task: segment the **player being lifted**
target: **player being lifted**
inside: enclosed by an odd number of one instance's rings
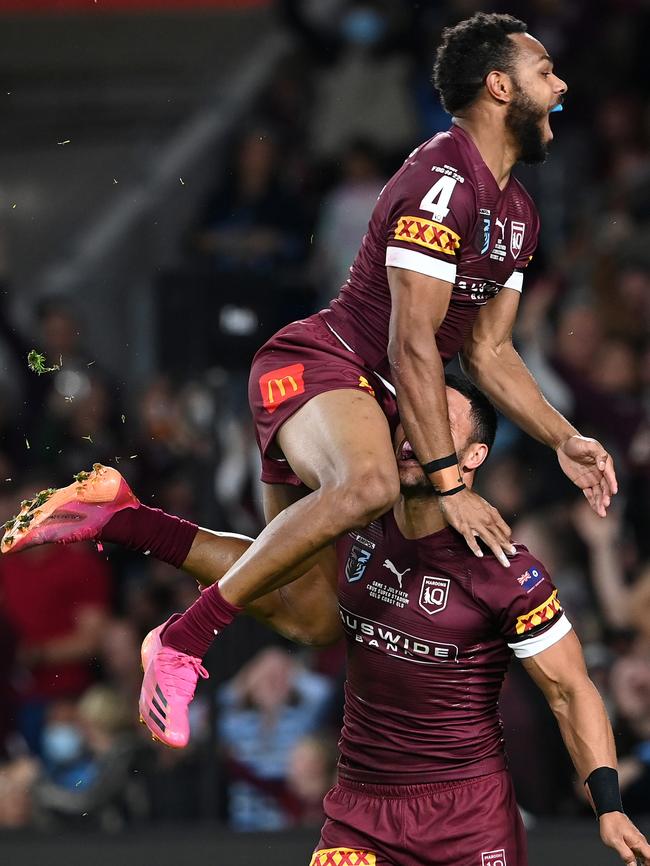
[[[527,866],[526,841],[505,759],[497,702],[504,674],[514,652],[549,700],[579,776],[586,782],[599,819],[601,837],[630,866],[637,855],[650,866],[650,846],[622,811],[612,733],[601,699],[587,675],[579,645],[546,568],[521,545],[505,570],[492,555],[476,560],[459,534],[447,527],[433,490],[399,426],[393,440],[402,493],[394,508],[368,526],[341,536],[330,565],[252,603],[247,610],[287,636],[306,642],[328,642],[344,631],[347,643],[347,676],[338,783],[324,799],[326,819],[311,865],[430,866],[434,864],[500,864]],[[29,527],[2,549],[11,551],[50,540],[70,541],[83,536],[124,543],[180,566],[206,586],[219,579],[252,542],[241,537],[212,533],[140,504],[115,469],[98,467],[83,480],[57,492],[42,506],[37,498]],[[495,437],[496,415],[488,400],[466,382],[450,378],[446,390],[451,431],[465,483],[470,489]],[[167,703],[151,681],[152,693],[142,695],[141,712],[148,715],[161,741],[177,744],[167,736]],[[143,647],[144,664],[160,642],[161,625],[148,636]],[[172,649],[163,651],[156,662],[174,669]]]
[[[209,588],[186,613],[170,622],[162,634],[162,645],[177,650],[175,669],[161,668],[155,685],[166,698],[168,727],[181,739],[187,735],[187,694],[174,688],[178,674],[196,682],[201,660],[214,638],[246,604],[307,570],[309,563],[345,530],[367,525],[393,505],[400,492],[390,433],[397,406],[409,441],[435,490],[447,522],[459,531],[476,556],[481,556],[478,536],[506,567],[511,549],[510,530],[496,511],[464,485],[449,428],[443,365],[459,351],[471,376],[502,412],[530,434],[556,451],[562,469],[584,492],[593,509],[603,517],[617,486],[612,461],[599,442],[585,438],[546,402],[511,342],[511,334],[523,283],[523,272],[537,244],[538,219],[533,203],[510,172],[517,161],[542,162],[552,137],[548,117],[567,91],[543,45],[526,33],[526,24],[509,16],[479,13],[444,32],[435,63],[435,81],[444,104],[455,120],[451,128],[418,147],[382,191],[347,282],[328,310],[282,329],[256,354],[251,371],[249,395],[262,457],[267,527],[218,585]]]

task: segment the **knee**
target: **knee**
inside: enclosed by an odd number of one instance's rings
[[[346,524],[345,528],[363,527],[370,523],[391,508],[397,500],[400,492],[398,472],[378,470],[376,466],[369,469],[358,467],[334,492],[335,503],[339,514]]]

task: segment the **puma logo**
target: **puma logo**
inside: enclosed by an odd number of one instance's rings
[[[496,225],[500,227],[501,231],[501,233],[500,237],[503,238],[505,234],[505,229],[507,222],[507,216],[503,222],[499,220],[499,219],[495,217],[495,221]]]
[[[386,559],[383,564],[383,567],[385,567],[390,571],[397,577],[398,581],[399,588],[402,589],[402,580],[405,574],[411,570],[411,568],[408,568],[404,571],[400,573],[389,559]]]

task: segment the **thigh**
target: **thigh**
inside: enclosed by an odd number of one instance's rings
[[[277,442],[293,471],[308,488],[315,490],[325,484],[345,483],[348,479],[361,477],[366,473],[372,473],[397,480],[397,467],[389,425],[386,417],[374,397],[359,390],[342,389],[322,393],[314,397],[283,423],[277,434]]]
[[[380,412],[396,423],[397,413],[395,400],[378,377],[368,369],[361,358],[341,344],[318,315],[305,320],[293,323],[274,336],[256,355],[252,363],[249,381],[249,401],[254,421],[257,441],[262,457],[262,480],[268,483],[284,483],[298,485],[304,481],[314,489],[316,483],[312,478],[298,477],[287,462],[277,435],[280,429],[289,427],[288,421],[307,404],[324,394],[347,390],[372,400]]]

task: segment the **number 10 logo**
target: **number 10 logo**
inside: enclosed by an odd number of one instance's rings
[[[500,849],[487,852],[483,852],[481,856],[481,866],[507,866],[506,861],[505,849]]]

